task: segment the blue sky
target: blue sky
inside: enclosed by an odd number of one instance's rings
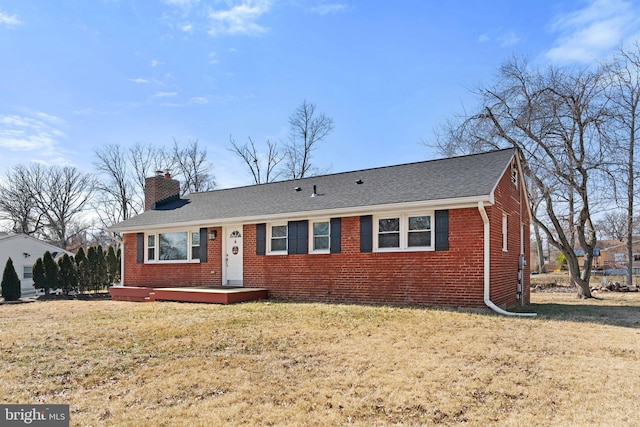
[[[13,164],[32,161],[73,166],[92,172],[93,149],[108,144],[128,145],[139,142],[170,146],[174,139],[185,142],[196,138],[207,150],[220,188],[249,184],[252,178],[228,149],[230,134],[237,141],[287,140],[288,118],[305,98],[334,120],[335,130],[315,153],[315,165],[335,172],[410,162],[438,157],[419,141],[432,141],[434,129],[455,114],[475,105],[469,90],[491,80],[499,65],[516,54],[539,64],[588,64],[605,57],[622,44],[637,40],[640,33],[640,3],[625,0],[549,1],[478,0],[474,1],[282,0],[51,0],[0,1],[0,174]]]

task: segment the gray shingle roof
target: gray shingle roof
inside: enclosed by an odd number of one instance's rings
[[[205,222],[215,226],[216,221],[227,222],[235,218],[261,218],[265,220],[276,215],[344,209],[414,202],[489,196],[515,153],[514,148],[472,155],[377,168],[257,185],[190,194],[180,200],[167,203],[114,226],[112,230],[133,230],[153,226]],[[310,197],[316,185],[318,197]],[[362,183],[356,184],[359,179]]]

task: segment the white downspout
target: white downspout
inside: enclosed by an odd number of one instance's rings
[[[490,224],[488,216],[484,207],[484,204],[481,200],[478,204],[478,208],[484,224],[484,246],[483,250],[484,256],[484,303],[490,308],[497,313],[509,316],[529,317],[533,317],[537,316],[537,313],[516,313],[507,311],[502,309],[493,303],[490,299]]]
[[[120,246],[121,253],[120,270],[121,278],[119,286],[124,286],[125,274],[125,264],[124,259],[125,249],[124,238],[121,238],[121,248]]]

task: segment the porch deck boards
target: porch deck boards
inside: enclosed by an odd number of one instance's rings
[[[186,287],[164,288],[138,287],[128,287],[114,287],[110,288],[112,300],[125,301],[145,302],[150,301],[166,301],[229,304],[251,301],[269,298],[267,289],[259,288],[229,287]]]

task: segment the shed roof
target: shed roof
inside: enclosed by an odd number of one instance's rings
[[[190,194],[180,199],[168,202],[112,227],[112,231],[133,231],[137,229],[146,229],[160,225],[203,224],[228,223],[234,220],[261,219],[265,220],[282,215],[298,215],[306,213],[325,211],[333,213],[361,208],[387,206],[416,202],[457,200],[488,199],[515,154],[515,148],[471,155],[317,176],[307,178]],[[315,187],[317,196],[311,197]]]

